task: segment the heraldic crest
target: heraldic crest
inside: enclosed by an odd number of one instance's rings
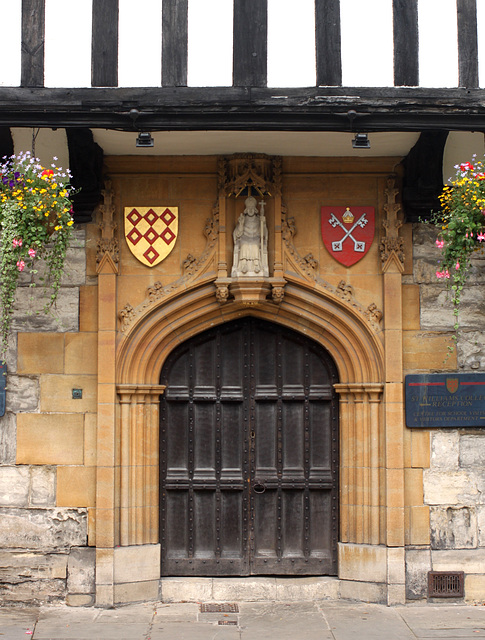
[[[149,267],[155,266],[168,256],[174,247],[178,233],[178,207],[161,206],[163,207],[125,207],[124,216],[125,239],[132,254],[141,262]]]
[[[323,206],[321,210],[321,221],[322,239],[329,253],[340,263],[348,267],[353,265],[366,255],[370,248],[374,239],[375,223],[375,212],[373,207],[335,207]]]

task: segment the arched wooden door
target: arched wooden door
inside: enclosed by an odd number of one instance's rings
[[[166,388],[161,404],[160,454],[162,575],[196,575],[201,576],[271,574],[337,574],[338,498],[338,407],[333,385],[337,380],[337,371],[327,352],[314,342],[281,326],[248,317],[207,331],[184,343],[169,356],[162,370],[161,382]]]

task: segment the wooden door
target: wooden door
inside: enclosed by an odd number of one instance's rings
[[[203,333],[177,348],[166,361],[160,380],[167,387],[161,403],[161,523],[162,575],[171,575],[336,574],[338,518],[338,407],[333,385],[337,380],[335,365],[320,346],[293,331],[253,318],[244,318]]]

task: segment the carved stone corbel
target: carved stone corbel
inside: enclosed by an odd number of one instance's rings
[[[117,225],[114,218],[115,214],[115,207],[113,201],[113,193],[111,180],[105,180],[105,187],[102,191],[103,199],[103,203],[99,205],[98,209],[101,215],[101,219],[98,224],[101,231],[101,238],[98,239],[97,244],[96,260],[98,273],[99,273],[99,268],[106,254],[108,254],[111,262],[115,267],[116,273],[118,272],[119,254],[119,244],[115,233],[117,229]]]
[[[378,324],[380,323],[383,317],[383,315],[382,311],[378,309],[377,305],[375,303],[371,303],[368,307],[364,313],[364,314],[370,321],[374,321],[377,325]]]
[[[401,205],[395,201],[399,190],[395,188],[395,180],[394,176],[390,176],[387,181],[387,188],[384,192],[387,200],[384,209],[386,216],[383,222],[383,226],[385,230],[385,235],[381,237],[380,248],[382,267],[383,271],[387,271],[391,262],[395,263],[400,271],[404,271],[404,245],[403,238],[399,236],[399,230],[403,223],[398,214],[401,209]]]
[[[231,278],[220,278],[215,281],[216,293],[216,297],[217,301],[221,304],[225,304],[228,300],[230,296],[230,288]]]
[[[279,285],[274,285],[273,283],[271,293],[273,302],[277,304],[281,304],[284,298],[285,291],[284,284],[283,286]]]

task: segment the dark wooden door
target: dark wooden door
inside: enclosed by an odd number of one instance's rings
[[[162,575],[336,574],[338,518],[338,406],[333,387],[338,377],[333,362],[321,347],[298,333],[254,318],[244,318],[206,332],[183,344],[169,356],[161,374],[161,382],[166,388],[161,404],[161,435],[160,442]]]

